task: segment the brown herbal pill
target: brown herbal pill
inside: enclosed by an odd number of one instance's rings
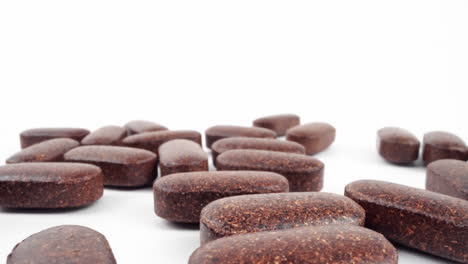
[[[192,141],[183,139],[179,139],[166,142],[159,147],[159,163],[161,172],[161,176],[163,176],[175,173],[198,171],[208,171],[208,155],[203,150],[200,145]]]
[[[127,132],[125,128],[118,126],[106,126],[92,132],[82,139],[81,144],[84,145],[121,145],[121,143]]]
[[[468,163],[463,161],[455,160],[439,160],[429,164],[427,168],[426,185],[426,189],[432,191],[448,195],[466,200],[468,200]]]
[[[185,139],[193,141],[201,145],[201,135],[199,132],[191,130],[179,130],[177,131],[164,131],[148,132],[134,135],[126,137],[123,141],[123,144],[130,147],[140,148],[148,150],[157,153],[160,146],[164,143],[171,140],[180,139]]]
[[[423,160],[426,165],[436,160],[444,159],[448,159],[467,160],[468,152],[467,147],[465,143],[462,139],[455,135],[447,132],[439,131],[433,131],[425,134],[423,140]]]
[[[63,161],[63,155],[68,151],[80,145],[78,141],[68,138],[59,138],[55,139],[52,139],[41,142],[25,148],[20,151],[7,159],[6,162],[7,164],[28,162],[48,162]]]
[[[92,165],[75,163],[53,163],[44,162],[40,163],[24,163],[8,165],[0,167],[0,206],[4,207],[13,208],[69,208],[85,206],[99,199],[103,193],[103,176],[100,168]]]
[[[468,201],[429,191],[383,181],[369,180],[360,180],[347,185],[345,189],[345,195],[359,203],[366,211],[366,226],[382,234],[391,241],[435,255],[463,263],[468,263]]]
[[[7,264],[63,264],[67,263],[72,264],[115,264],[116,262],[113,253],[107,240],[101,233],[86,227],[74,225],[64,225],[47,229],[30,236],[17,245],[10,254],[7,260]]]
[[[309,123],[297,126],[290,129],[286,132],[286,138],[287,140],[296,142],[304,146],[306,150],[306,154],[309,155],[315,154],[324,150],[330,146],[335,140],[336,131],[334,127],[327,123],[317,122]]]
[[[250,263],[280,263],[321,264],[329,263],[350,264],[398,264],[398,254],[396,249],[383,235],[363,227],[347,225],[343,226],[337,225],[324,226],[304,227],[291,229],[239,235],[222,238],[202,246],[195,251],[190,257],[189,264],[211,264],[220,263],[227,264]]]
[[[153,187],[155,206],[155,211],[157,215],[168,220],[177,222],[196,223],[200,222],[200,212],[204,206],[213,201],[224,197],[248,194],[266,193],[287,192],[289,188],[287,179],[278,174],[270,172],[246,171],[211,171],[207,172],[194,172],[173,174],[156,180]]]
[[[301,193],[285,193],[244,195],[219,199],[209,204],[202,210],[200,218],[200,232],[202,244],[221,237],[247,233],[302,227],[302,226],[340,224],[364,225],[365,217],[365,212],[362,207],[350,199],[344,196],[330,193],[312,192],[305,192]]]
[[[225,152],[229,150],[240,149],[248,149],[274,151],[280,152],[301,154],[305,154],[305,148],[301,145],[295,142],[274,139],[264,138],[235,137],[231,137],[216,141],[212,146],[213,164],[216,164],[216,159],[218,155]]]
[[[159,131],[168,130],[168,128],[159,124],[147,121],[141,120],[136,120],[134,121],[128,122],[125,126],[126,130],[127,128],[127,133],[130,137],[130,135],[138,134],[146,132],[152,132]]]
[[[266,138],[276,138],[277,134],[273,131],[268,129],[256,127],[230,126],[232,125],[219,125],[208,128],[205,132],[206,138],[206,146],[211,149],[212,144],[221,139],[231,137],[243,137]]]
[[[92,164],[101,168],[104,176],[104,185],[108,186],[129,187],[137,187],[151,185],[156,176],[156,172],[155,167],[157,155],[149,151],[133,148],[113,146],[81,146],[66,153],[64,156],[65,161],[72,162],[79,162]]]
[[[21,146],[23,149],[34,144],[47,140],[57,138],[70,138],[80,142],[89,132],[88,130],[80,128],[37,128],[35,129],[31,129],[24,131],[20,134]]]
[[[284,136],[287,130],[291,128],[300,124],[300,117],[294,114],[281,114],[277,115],[274,115],[262,117],[257,119],[252,122],[255,127],[260,127],[272,130],[276,132],[278,136]]]
[[[404,129],[395,127],[386,127],[378,130],[377,146],[378,152],[380,156],[389,162],[400,164],[410,163],[418,159],[420,144],[419,140],[410,132]]]
[[[290,191],[294,192],[307,191],[321,191],[323,184],[324,164],[320,161],[314,158],[308,156],[297,154],[258,150],[231,150],[225,152],[218,156],[216,163],[218,170],[242,170],[269,171],[278,173],[284,176],[288,179],[290,186]]]

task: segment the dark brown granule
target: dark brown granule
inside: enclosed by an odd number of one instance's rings
[[[226,125],[219,125],[208,128],[205,132],[206,138],[206,146],[211,149],[212,144],[221,139],[231,137],[244,137],[265,138],[276,138],[277,136],[275,132],[271,130],[263,128],[255,127],[249,127]]]
[[[247,233],[293,228],[305,226],[336,224],[341,224],[364,225],[365,215],[363,208],[350,199],[344,196],[330,193],[312,192],[304,192],[302,193],[286,193],[245,195],[225,198],[217,200],[209,204],[202,210],[200,220],[200,232],[202,244],[221,237]]]
[[[126,137],[123,141],[123,144],[130,147],[140,148],[148,150],[153,152],[157,154],[160,146],[164,143],[171,140],[180,139],[184,139],[193,141],[201,145],[201,135],[199,132],[191,130],[178,130],[176,131],[165,131],[147,132]]]
[[[135,148],[112,146],[81,146],[66,153],[64,156],[65,161],[86,163],[95,165],[101,168],[104,175],[104,184],[107,186],[130,187],[138,187],[151,185],[155,178],[157,170],[155,170],[157,155],[149,151]]]
[[[68,151],[79,146],[81,144],[77,141],[69,138],[58,138],[56,139],[52,139],[41,142],[25,148],[8,158],[6,161],[7,164],[19,163],[28,162],[52,162],[63,161],[63,155]]]
[[[463,161],[455,160],[437,160],[428,165],[427,169],[426,182],[426,189],[432,191],[448,195],[466,200],[468,200],[468,163]]]
[[[42,162],[40,163],[27,163],[13,164],[0,167],[0,206],[12,208],[69,208],[85,206],[99,199],[103,193],[103,176],[100,168],[92,165],[76,163],[56,163]]]
[[[272,115],[259,118],[253,121],[253,126],[260,127],[272,130],[276,132],[278,136],[284,136],[287,130],[291,128],[300,124],[300,116],[293,114],[279,114],[277,115]]]
[[[425,165],[437,160],[444,159],[454,159],[466,161],[468,158],[468,151],[467,147],[465,143],[462,139],[455,135],[447,132],[439,131],[433,131],[425,134],[423,140],[423,160]]]
[[[131,121],[124,125],[127,130],[127,134],[128,136],[147,132],[152,132],[159,131],[168,130],[168,128],[159,124],[148,121],[140,120],[133,120],[135,121]]]
[[[287,140],[296,142],[304,146],[306,150],[306,155],[312,155],[322,151],[326,149],[335,141],[336,131],[334,127],[327,123],[316,122],[314,123],[309,123],[297,126],[290,129],[286,132],[286,138]]]
[[[122,144],[122,140],[126,137],[127,133],[126,129],[124,127],[116,126],[106,126],[98,129],[92,132],[82,139],[81,144],[84,145],[115,145],[117,146]]]
[[[115,264],[116,262],[112,251],[108,242],[104,236],[98,232],[86,227],[73,225],[65,225],[47,229],[30,236],[17,245],[10,254],[7,260],[7,264]]]
[[[369,180],[360,180],[347,185],[344,194],[359,203],[366,210],[366,226],[384,235],[391,241],[441,257],[468,264],[468,201],[429,191],[383,181]]]
[[[177,139],[166,142],[159,147],[159,157],[160,161],[159,164],[161,172],[161,176],[165,176],[170,174],[183,172],[202,171],[208,171],[208,154],[204,152],[200,145],[192,141],[183,139]]]
[[[349,225],[330,225],[328,226],[304,227],[285,230],[273,231],[239,235],[222,238],[204,245],[197,249],[190,257],[189,264],[220,264],[274,263],[323,264],[327,263],[354,264],[398,264],[398,254],[396,249],[385,237],[378,233],[362,227]]]
[[[80,128],[38,128],[34,129],[31,129],[24,131],[20,134],[21,147],[24,148],[43,141],[56,138],[70,138],[75,140],[79,142],[88,134],[89,134],[89,130],[84,129]]]
[[[170,175],[156,180],[153,187],[155,206],[155,211],[157,215],[168,220],[177,222],[196,223],[200,222],[200,213],[203,207],[215,200],[226,197],[247,194],[286,192],[289,190],[288,180],[279,174],[270,172],[248,171],[211,171],[207,172],[201,172],[179,173]]]
[[[267,171],[275,172],[284,176],[288,179],[290,186],[290,191],[294,192],[299,191],[320,191],[323,185],[324,164],[320,161],[314,158],[308,156],[297,154],[257,150],[231,150],[225,152],[218,156],[216,164],[219,170],[244,170]]]
[[[404,129],[396,127],[386,127],[379,130],[377,134],[377,146],[378,152],[380,156],[389,162],[394,163],[401,164],[405,164],[410,163],[418,159],[420,148],[420,141],[410,132]]]

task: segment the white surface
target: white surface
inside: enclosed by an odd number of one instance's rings
[[[386,164],[375,153],[375,133],[378,128],[389,125],[397,125],[408,129],[420,136],[427,131],[441,129],[458,134],[468,140],[467,108],[468,66],[468,1],[397,0],[393,1],[303,1],[251,0],[223,1],[219,0],[123,1],[81,0],[77,1],[25,0],[21,1],[0,1],[0,61],[1,119],[0,160],[19,150],[18,133],[27,128],[49,126],[79,126],[93,129],[104,125],[125,123],[129,120],[142,118],[159,122],[173,129],[195,129],[201,132],[211,125],[222,124],[249,125],[254,118],[268,114],[291,112],[299,114],[304,122],[324,120],[336,126],[338,133],[336,142],[330,149],[317,156],[326,163],[325,191],[342,193],[345,184],[358,179],[369,178],[391,181],[418,187],[424,187],[425,172],[422,167],[409,168]],[[15,244],[31,234],[52,226],[64,224],[80,224],[96,229],[107,236],[119,263],[186,263],[190,254],[198,245],[198,231],[170,224],[154,215],[151,190],[120,191],[106,189],[104,197],[92,206],[76,211],[40,213],[0,211],[0,259],[4,260]],[[443,263],[447,261],[405,250],[400,252],[400,263]]]

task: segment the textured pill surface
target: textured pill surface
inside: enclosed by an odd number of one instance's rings
[[[216,164],[216,159],[218,155],[227,151],[237,149],[245,149],[262,150],[282,152],[288,153],[305,154],[305,148],[301,145],[295,142],[274,139],[264,138],[235,137],[231,137],[216,141],[212,146],[213,164]]]
[[[202,246],[195,251],[190,258],[189,264],[209,264],[220,263],[227,264],[250,263],[283,263],[318,264],[332,263],[349,264],[398,264],[398,256],[397,251],[393,246],[383,235],[363,227],[347,225],[331,225],[329,226],[303,227],[293,229],[245,234],[222,238]]]
[[[380,156],[389,162],[400,164],[410,163],[418,159],[420,147],[420,141],[410,132],[404,129],[396,127],[387,127],[380,129],[377,133],[377,146],[378,152]]]
[[[87,227],[72,225],[65,225],[47,229],[32,235],[24,240],[16,246],[8,257],[7,264],[89,264],[93,263],[98,264],[115,264],[116,262],[112,251],[108,242],[104,236],[98,232]]]
[[[127,130],[127,134],[130,135],[138,134],[146,132],[153,132],[157,131],[168,130],[168,128],[159,124],[148,121],[142,120],[133,120],[135,121],[131,121],[124,125]]]
[[[327,123],[317,122],[309,123],[297,126],[290,129],[286,132],[286,139],[292,141],[296,142],[304,146],[306,150],[306,154],[310,155],[315,154],[324,150],[330,146],[335,140],[336,131],[334,127]]]
[[[366,226],[382,234],[391,241],[435,255],[463,263],[468,263],[468,202],[464,200],[429,191],[383,181],[369,180],[360,180],[347,185],[345,189],[345,195],[359,203],[366,211]]]
[[[362,207],[350,199],[344,196],[330,193],[310,192],[298,193],[256,194],[230,197],[217,200],[209,204],[202,210],[200,220],[201,232],[201,242],[205,243],[221,237],[239,234],[293,228],[305,226],[336,224],[341,224],[364,225],[365,217],[365,213]]]
[[[58,138],[44,141],[30,146],[23,149],[17,153],[8,158],[6,161],[7,164],[19,163],[28,162],[48,162],[63,161],[63,155],[68,151],[79,146],[80,145],[78,141],[68,138]]]
[[[161,176],[182,172],[203,171],[208,171],[208,154],[204,152],[200,145],[192,141],[183,139],[178,139],[169,141],[163,144],[159,148],[159,153]]]
[[[435,161],[428,165],[427,169],[426,180],[426,189],[432,191],[448,195],[466,200],[468,200],[468,163],[463,161],[455,160],[439,160]]]
[[[279,173],[288,179],[290,186],[290,191],[320,191],[323,185],[324,164],[320,161],[314,158],[308,156],[297,154],[258,150],[231,150],[225,152],[218,156],[216,163],[218,170],[245,170],[268,171]]]
[[[0,206],[12,208],[68,208],[85,206],[95,201],[101,197],[103,193],[103,176],[100,168],[92,165],[75,163],[54,163],[43,162],[39,163],[27,163],[13,164],[0,167]]]
[[[66,153],[64,156],[65,161],[72,162],[81,162],[95,165],[101,168],[104,175],[104,184],[107,186],[130,187],[137,187],[151,185],[156,175],[154,169],[156,162],[157,155],[149,151],[133,148],[113,146],[81,146]]]
[[[89,134],[89,130],[84,129],[80,128],[34,128],[36,129],[31,129],[24,131],[20,134],[21,147],[24,148],[43,141],[56,138],[70,138],[75,140],[79,142],[88,134]]]
[[[221,139],[231,137],[243,137],[266,138],[276,138],[277,134],[273,131],[268,129],[257,127],[249,127],[226,125],[219,125],[208,128],[205,132],[206,138],[206,146],[211,149],[212,144]]]
[[[130,136],[125,138],[123,141],[123,144],[130,147],[140,148],[148,150],[153,152],[157,154],[160,146],[164,143],[171,140],[180,139],[184,139],[193,141],[201,145],[201,135],[199,132],[191,130],[176,130],[172,131],[164,131],[148,132]]]
[[[291,128],[300,124],[300,116],[293,114],[280,114],[276,115],[272,115],[259,118],[253,121],[253,126],[260,127],[272,130],[276,132],[278,136],[284,136],[287,130]]]
[[[423,160],[426,165],[434,161],[442,159],[455,159],[464,161],[468,159],[468,150],[465,143],[462,139],[455,135],[447,132],[439,131],[433,131],[425,134],[423,140]]]
[[[173,174],[156,180],[153,187],[155,206],[155,211],[157,215],[168,220],[177,222],[196,223],[200,222],[200,211],[209,203],[215,200],[226,197],[247,194],[270,193],[287,192],[289,189],[288,180],[279,174],[269,172],[249,171],[211,171],[207,172],[194,172]]]
[[[84,145],[120,145],[124,137],[126,137],[127,133],[126,129],[124,127],[116,126],[106,126],[98,129],[92,132],[82,139],[81,144]]]

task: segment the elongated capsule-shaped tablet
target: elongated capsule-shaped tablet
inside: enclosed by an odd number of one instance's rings
[[[284,136],[287,130],[291,128],[300,124],[300,117],[294,114],[279,114],[277,115],[272,115],[259,118],[253,121],[253,125],[257,127],[267,128],[276,132],[278,136]]]
[[[293,127],[289,129],[286,133],[286,138],[287,140],[296,142],[304,146],[306,150],[306,154],[311,155],[315,154],[322,151],[326,149],[335,141],[336,131],[334,127],[327,123],[316,122],[314,123],[309,123]]]
[[[205,132],[206,138],[206,146],[211,149],[212,144],[221,139],[231,137],[244,137],[267,138],[276,138],[277,134],[273,131],[268,129],[257,127],[249,127],[226,125],[219,125],[208,128]]]
[[[418,159],[420,148],[420,143],[418,139],[410,132],[404,129],[395,127],[386,127],[379,130],[377,134],[377,146],[378,152],[380,156],[389,162],[393,163],[402,164],[410,163]]]
[[[168,130],[168,128],[159,124],[153,122],[142,120],[133,120],[135,121],[131,121],[124,125],[127,130],[127,135],[131,135],[143,133],[148,132],[152,132],[159,131]]]
[[[124,127],[116,126],[106,126],[98,129],[92,132],[82,139],[81,144],[84,145],[115,145],[117,146],[122,144],[122,140],[126,137],[127,133],[126,129]]]
[[[68,151],[79,146],[81,144],[77,141],[69,138],[58,138],[44,141],[30,146],[23,149],[17,153],[8,158],[6,161],[7,164],[19,163],[28,162],[50,162],[63,161],[63,155]]]
[[[175,173],[198,171],[208,171],[208,155],[203,150],[200,145],[192,141],[183,139],[177,139],[166,142],[159,147],[159,163],[161,172],[161,176],[164,176]]]
[[[468,200],[468,163],[463,161],[455,160],[438,160],[433,162],[428,165],[426,175],[426,189],[432,191],[448,195],[462,199]]]
[[[80,142],[85,136],[89,134],[89,130],[80,128],[34,128],[36,129],[31,129],[24,131],[20,134],[21,147],[24,148],[43,141],[56,138],[70,138]]]
[[[145,149],[153,152],[157,154],[160,146],[164,143],[171,140],[178,139],[184,139],[193,141],[201,145],[201,135],[199,132],[191,130],[176,130],[172,131],[166,130],[168,131],[163,131],[149,132],[138,134],[126,137],[123,141],[123,145],[130,147],[139,148]]]
[[[423,160],[426,165],[434,161],[441,159],[454,159],[466,161],[468,158],[468,149],[464,141],[459,137],[451,133],[440,131],[434,131],[425,134],[423,140]]]

